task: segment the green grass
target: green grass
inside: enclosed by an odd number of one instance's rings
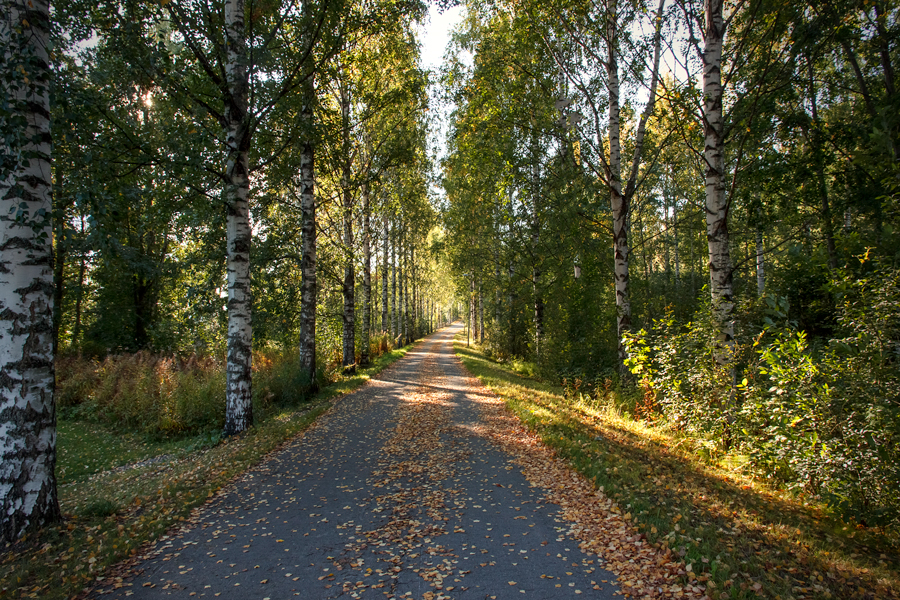
[[[88,588],[112,566],[137,553],[142,546],[153,541],[232,480],[307,427],[328,408],[336,397],[351,391],[406,354],[410,347],[393,350],[373,360],[373,364],[324,388],[308,403],[278,412],[238,436],[219,441],[217,434],[159,441],[134,433],[113,432],[93,422],[59,421],[59,496],[64,522],[30,534],[6,549],[0,561],[0,598],[38,598],[53,600],[73,597]]]
[[[58,437],[57,474],[58,485],[65,485],[81,481],[93,475],[162,455],[184,452],[198,443],[209,440],[210,436],[201,436],[172,440],[154,440],[145,435],[132,432],[116,432],[97,423],[73,420],[59,419],[57,426]]]
[[[603,404],[565,398],[562,387],[517,374],[507,365],[496,364],[475,349],[457,343],[456,350],[466,368],[502,398],[510,410],[563,458],[634,516],[636,524],[663,553],[678,553],[693,572],[684,581],[706,586],[710,598],[722,598],[895,598],[900,597],[900,555],[897,544],[878,530],[862,528],[831,517],[818,505],[801,501],[760,485],[742,474],[740,457],[727,457],[721,464],[710,461],[701,441],[682,437],[662,424],[643,423],[618,412],[612,395]]]

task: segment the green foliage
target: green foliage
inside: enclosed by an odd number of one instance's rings
[[[759,351],[761,361],[755,372],[760,376],[752,383],[745,378],[738,389],[746,395],[740,411],[740,421],[746,438],[743,445],[758,470],[792,487],[801,487],[812,492],[819,492],[821,482],[830,479],[824,470],[828,447],[820,434],[826,435],[832,424],[830,394],[832,390],[824,378],[822,357],[816,357],[810,352],[805,332],[788,329],[767,333],[768,341]]]
[[[61,370],[58,385],[63,415],[95,421],[119,428],[164,435],[192,433],[219,427],[224,418],[224,365],[215,359],[192,357],[185,360],[173,357],[161,357],[145,351],[128,355],[111,355],[100,361],[77,358],[64,359],[65,369]]]
[[[629,357],[625,362],[632,373],[637,376],[647,392],[652,393],[656,406],[675,426],[691,434],[709,437],[724,445],[728,442],[727,433],[731,416],[731,397],[732,377],[729,369],[718,363],[715,358],[717,329],[708,303],[699,310],[692,322],[681,324],[671,317],[657,321],[649,335],[645,330],[625,336],[625,344]]]
[[[657,322],[649,334],[644,331],[626,337],[629,367],[651,393],[660,414],[685,432],[712,441],[724,449],[730,444],[750,458],[750,466],[760,475],[802,493],[816,494],[845,515],[893,527],[900,525],[900,467],[900,364],[897,341],[900,337],[900,270],[875,263],[863,278],[847,273],[833,281],[833,288],[840,298],[837,323],[843,336],[831,339],[827,345],[810,343],[807,334],[787,319],[788,301],[768,296],[742,310],[741,319],[758,327],[745,326],[735,342],[735,362],[743,372],[740,383],[732,385],[732,373],[718,366],[714,358],[716,342],[709,315],[702,310],[695,321],[682,325],[670,318]]]

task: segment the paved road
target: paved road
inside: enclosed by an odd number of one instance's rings
[[[159,543],[152,557],[139,564],[137,574],[118,589],[101,590],[99,597],[132,598],[340,598],[498,598],[613,598],[615,576],[601,569],[595,557],[583,554],[559,517],[559,507],[543,500],[543,489],[532,487],[505,453],[479,434],[479,410],[461,366],[452,352],[452,339],[459,327],[449,327],[420,342],[407,356],[359,391],[341,398],[314,426],[266,462],[248,472],[204,507],[184,530]]]

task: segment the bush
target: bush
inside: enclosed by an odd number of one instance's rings
[[[696,320],[683,325],[676,322],[671,316],[656,322],[653,331],[649,334],[645,331],[626,336],[625,343],[629,357],[625,363],[638,378],[646,396],[651,395],[658,410],[676,427],[690,434],[709,438],[725,446],[729,439],[728,427],[733,418],[732,394],[733,376],[730,370],[718,364],[715,358],[717,336],[710,307],[706,305],[696,316]]]
[[[838,301],[838,325],[841,337],[813,342],[787,318],[787,301],[770,296],[741,307],[730,369],[721,367],[715,362],[716,334],[708,307],[699,311],[694,322],[679,325],[672,317],[656,322],[652,331],[627,336],[628,366],[638,378],[645,394],[652,399],[654,409],[687,434],[709,440],[724,449],[734,448],[747,455],[757,473],[778,483],[820,497],[845,515],[884,525],[900,526],[900,386],[900,270],[875,264],[865,276],[846,275],[832,282]]]
[[[299,357],[296,353],[270,352],[259,352],[254,355],[254,378],[253,382],[254,398],[254,411],[260,419],[274,410],[291,406],[296,406],[307,401],[324,382],[324,370],[320,368],[314,380],[298,370]]]

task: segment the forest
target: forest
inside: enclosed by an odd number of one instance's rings
[[[900,5],[891,1],[656,0],[470,0],[438,72],[421,67],[419,31],[429,7],[419,0],[177,0],[109,2],[4,0],[0,34],[4,93],[0,116],[0,358],[3,539],[8,542],[60,517],[55,469],[58,422],[93,422],[162,439],[204,433],[220,439],[241,434],[285,406],[298,406],[324,387],[459,317],[487,357],[561,386],[574,402],[612,402],[630,415],[694,440],[698,453],[712,461],[727,457],[758,480],[823,504],[843,518],[895,533],[900,525],[900,102],[893,66],[898,59]]]
[[[537,374],[562,382],[571,398],[603,401],[614,388],[629,412],[701,441],[701,452],[714,458],[732,454],[761,479],[826,502],[841,514],[872,524],[897,526],[900,507],[900,395],[900,326],[898,101],[893,65],[898,57],[898,6],[883,2],[624,2],[553,2],[468,3],[468,17],[454,39],[459,50],[443,71],[444,93],[456,105],[443,173],[447,246],[459,294],[471,295],[469,322],[490,355],[501,361],[527,357]]]

